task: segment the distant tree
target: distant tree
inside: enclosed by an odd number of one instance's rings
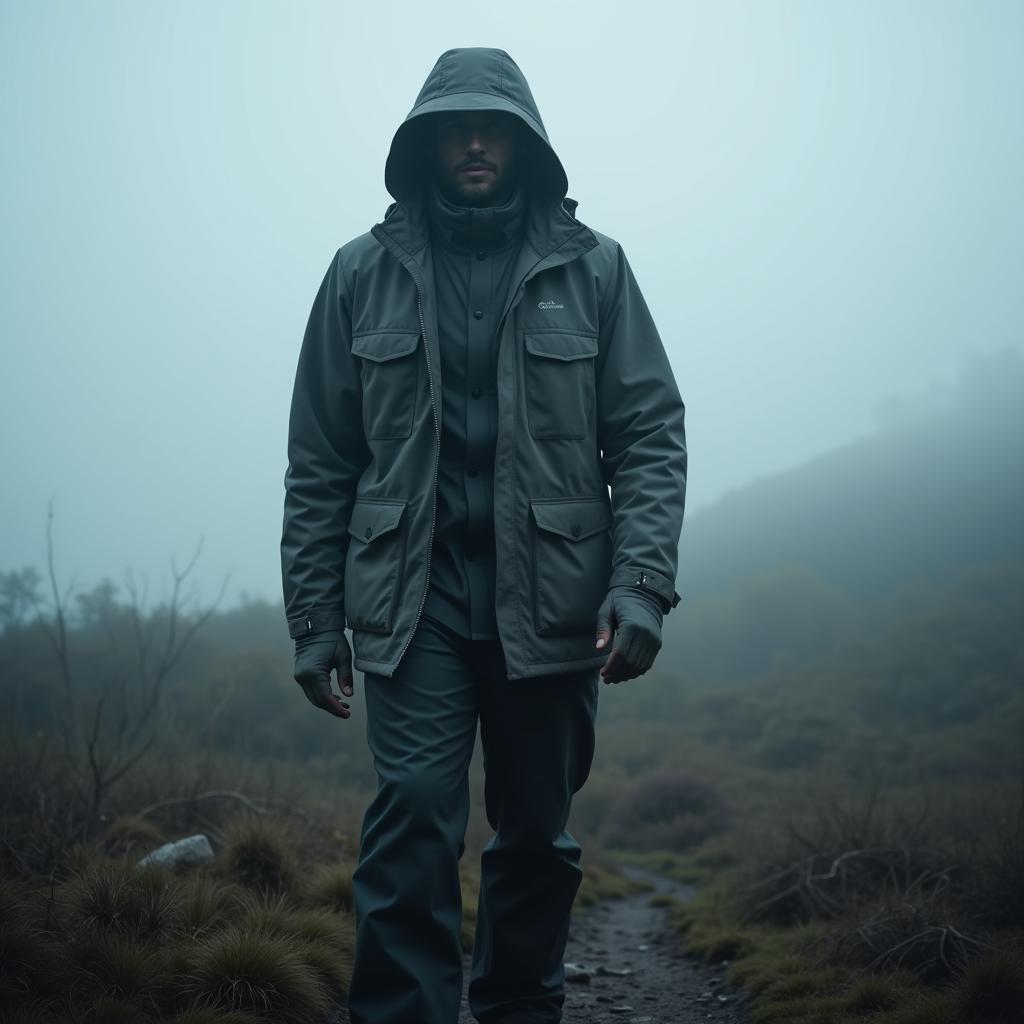
[[[27,567],[20,570],[15,570],[0,574],[0,630],[6,631],[25,624],[28,617],[40,601],[39,589],[41,585],[41,579],[38,570],[33,567]]]
[[[117,587],[106,579],[86,593],[77,595],[78,624],[102,630],[116,665],[111,678],[87,694],[79,687],[69,625],[69,608],[74,585],[61,592],[56,578],[52,532],[53,500],[48,506],[46,538],[50,599],[46,603],[38,593],[38,579],[28,570],[7,576],[12,615],[24,615],[21,601],[27,598],[58,662],[64,703],[54,708],[64,740],[64,755],[84,772],[92,814],[98,813],[107,790],[145,756],[167,723],[162,717],[169,677],[189,644],[215,611],[223,597],[230,574],[226,575],[216,599],[210,605],[189,614],[185,608],[181,591],[201,552],[202,539],[188,564],[180,572],[172,558],[173,583],[169,601],[150,612],[144,591],[129,573],[126,583],[128,602],[120,605],[116,599]],[[81,706],[88,699],[90,708]]]

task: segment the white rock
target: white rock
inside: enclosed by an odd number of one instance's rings
[[[173,842],[167,843],[145,856],[137,862],[137,867],[154,864],[170,867],[205,863],[213,860],[214,854],[208,838],[203,834],[198,834]]]

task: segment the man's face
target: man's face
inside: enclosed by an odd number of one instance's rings
[[[434,126],[433,146],[435,170],[439,186],[448,199],[460,205],[475,206],[493,205],[509,192],[514,182],[519,138],[518,117],[499,111],[456,112],[439,116]]]

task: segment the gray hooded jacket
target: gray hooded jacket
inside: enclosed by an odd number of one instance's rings
[[[428,114],[493,108],[517,115],[530,129],[528,222],[497,333],[498,429],[494,477],[494,510],[497,545],[496,619],[510,679],[598,667],[609,655],[594,648],[597,611],[610,586],[634,586],[658,597],[666,613],[680,601],[675,582],[687,473],[684,408],[663,344],[620,244],[577,220],[562,164],[553,150],[525,78],[510,56],[497,48],[463,48],[442,53],[393,139],[385,170],[385,184],[394,199],[380,224],[337,249],[314,300],[300,350],[290,413],[281,558],[286,617],[291,637],[346,626],[352,630],[355,669],[392,676],[419,623],[429,581],[441,420],[441,367],[429,232],[416,160]]]

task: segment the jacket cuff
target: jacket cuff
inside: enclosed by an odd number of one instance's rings
[[[303,635],[345,628],[345,614],[342,609],[314,611],[304,616],[287,619],[290,639],[295,639]]]
[[[663,602],[663,613],[666,614],[680,602],[680,595],[675,591],[673,582],[661,573],[636,565],[626,565],[613,570],[608,586],[631,586],[656,594]]]

